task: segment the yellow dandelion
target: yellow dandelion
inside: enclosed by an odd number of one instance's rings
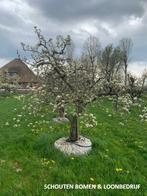
[[[94,181],[94,178],[90,177],[90,180],[93,181]]]
[[[4,164],[6,161],[4,160],[0,160],[0,166]]]
[[[144,147],[140,145],[137,147],[142,148]]]
[[[124,170],[121,168],[115,168],[116,172],[122,172]]]
[[[16,172],[18,173],[23,171],[22,170],[21,168],[16,168]]]
[[[9,122],[6,122],[5,125],[8,126],[9,126]]]

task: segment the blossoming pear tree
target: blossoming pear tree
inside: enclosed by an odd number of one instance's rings
[[[97,55],[100,55],[100,51],[99,42],[95,40],[92,42],[87,42],[87,44],[90,43],[89,54],[85,52],[86,55],[82,54],[82,57],[78,58],[74,58],[70,51],[71,51],[72,41],[70,36],[65,37],[61,36],[57,36],[56,39],[46,39],[42,34],[40,30],[35,26],[35,32],[37,36],[38,40],[37,45],[33,46],[26,45],[22,42],[23,51],[28,52],[31,58],[31,63],[36,69],[41,70],[37,72],[39,73],[44,85],[44,90],[48,92],[48,99],[54,104],[54,108],[58,108],[63,109],[66,117],[69,120],[71,129],[69,139],[68,137],[67,142],[76,142],[79,138],[79,124],[78,122],[79,118],[83,113],[87,105],[91,103],[101,96],[105,96],[117,94],[115,88],[118,85],[113,85],[112,79],[111,77],[111,82],[106,80],[109,72],[103,73],[101,72],[98,64]],[[115,56],[113,55],[114,64],[119,64],[119,59],[117,54],[117,60],[114,60]],[[119,53],[119,49],[115,49],[115,53]]]

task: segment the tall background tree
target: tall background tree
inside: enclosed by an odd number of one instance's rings
[[[112,46],[114,45],[110,44],[108,45],[102,50],[100,60],[100,70],[102,74],[106,79],[106,80],[108,83],[114,80],[115,79],[122,79],[121,76],[122,72],[121,68],[122,62],[122,55],[121,51],[119,47],[114,47]]]
[[[122,52],[122,58],[124,70],[124,75],[125,79],[124,80],[125,86],[127,85],[128,77],[128,64],[130,60],[130,55],[132,50],[133,44],[132,40],[129,38],[124,38],[120,40],[120,48]]]

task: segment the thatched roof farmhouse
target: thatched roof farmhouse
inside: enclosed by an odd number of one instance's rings
[[[15,59],[11,61],[5,65],[1,68],[1,72],[7,76],[7,77],[12,78],[16,76],[18,76],[19,80],[18,78],[18,82],[22,87],[33,86],[38,85],[40,82],[38,78],[33,72],[34,71],[30,70],[28,66],[23,62],[19,59]]]

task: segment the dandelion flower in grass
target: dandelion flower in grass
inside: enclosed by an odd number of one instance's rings
[[[16,172],[18,173],[23,171],[22,170],[21,168],[16,168]]]
[[[138,148],[145,148],[143,146],[139,145]]]
[[[124,170],[121,168],[115,168],[115,171],[118,172],[122,172]]]
[[[52,163],[57,163],[53,160],[51,160]]]
[[[94,178],[90,177],[90,180],[93,181],[94,181]]]
[[[47,159],[46,158],[42,158],[41,160],[41,164],[44,166],[48,166],[50,163],[51,162]]]
[[[4,160],[0,160],[0,166],[4,164],[6,161]]]
[[[13,168],[17,173],[22,172],[23,169],[22,168],[19,162],[17,161],[16,161],[13,166]]]
[[[108,155],[106,154],[103,156],[106,158],[108,158]]]
[[[123,122],[119,122],[119,125],[124,126],[124,123]]]
[[[5,125],[8,126],[9,126],[9,122],[6,122]]]
[[[72,157],[71,156],[71,160],[74,160],[76,158]]]

